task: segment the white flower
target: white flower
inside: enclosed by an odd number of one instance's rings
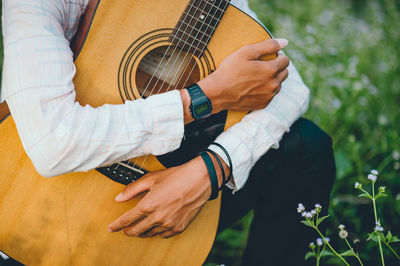
[[[298,213],[302,213],[305,209],[304,205],[301,203],[300,204],[299,202],[298,207],[297,209]]]
[[[374,227],[375,231],[381,232],[385,230],[384,229],[381,225],[380,221],[379,219],[376,223],[376,227],[375,228]]]
[[[306,212],[306,217],[308,218],[312,218],[313,216],[311,212]]]
[[[371,170],[371,174],[376,175],[376,177],[379,173],[376,169],[372,169],[374,170]]]
[[[394,151],[393,151],[392,155],[394,159],[395,160],[399,160],[400,158],[400,153],[396,150]]]
[[[376,181],[377,177],[377,176],[373,174],[369,174],[368,177],[368,179],[374,182]]]
[[[318,209],[322,209],[322,206],[321,205],[317,203],[316,205],[315,203],[315,208]]]
[[[375,231],[381,232],[385,230],[384,229],[382,226],[376,226],[375,229]]]
[[[360,239],[357,238],[353,240],[353,243],[356,244],[360,242]]]
[[[321,238],[318,238],[317,237],[316,242],[318,246],[322,246],[323,244],[323,242]]]
[[[378,116],[378,123],[382,125],[387,125],[389,122],[389,118],[388,120],[387,116],[381,114],[381,115]]]
[[[302,214],[302,217],[306,217],[307,213],[308,212],[302,212],[301,216]]]
[[[316,210],[311,210],[311,214],[314,215],[317,213]]]
[[[314,248],[315,246],[314,242],[311,242],[309,245],[310,248]]]
[[[355,181],[354,186],[356,189],[361,189],[362,188],[362,184],[358,183],[360,182],[356,182]]]
[[[344,230],[345,226],[342,224],[341,224],[337,227],[341,230]]]
[[[329,237],[325,237],[326,242],[329,243],[330,242],[330,238]]]
[[[348,237],[348,232],[345,230],[340,230],[339,235],[340,238],[344,239]]]

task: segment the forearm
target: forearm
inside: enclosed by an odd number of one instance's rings
[[[26,151],[39,172],[44,176],[53,176],[73,171],[86,171],[107,164],[147,154],[162,154],[173,150],[179,147],[183,136],[183,124],[182,109],[178,92],[172,92],[168,95],[161,95],[142,100],[127,103],[123,105],[107,105],[97,108],[93,108],[89,106],[82,106],[74,102],[73,94],[65,98],[61,97],[47,100],[39,103],[40,98],[34,95],[39,93],[37,88],[23,91],[7,100],[23,144]]]

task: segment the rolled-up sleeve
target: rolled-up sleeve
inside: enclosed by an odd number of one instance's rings
[[[309,101],[310,93],[309,88],[305,85],[295,67],[290,64],[288,78],[283,82],[281,92],[277,94],[266,108],[252,112],[244,117],[240,122],[234,125],[216,139],[216,141],[224,146],[228,152],[232,160],[233,166],[233,182],[226,184],[235,191],[241,189],[247,181],[251,169],[260,157],[264,154],[271,148],[278,148],[281,139],[285,132],[289,131],[291,125],[307,110]],[[208,147],[218,153],[228,165],[228,160],[224,152],[214,145]]]
[[[78,0],[74,1],[10,0],[3,0],[4,60],[2,86],[2,99],[7,101],[23,145],[38,172],[44,176],[53,176],[73,171],[86,171],[104,165],[146,154],[162,154],[179,148],[183,136],[184,126],[182,100],[178,91],[174,91],[149,97],[144,100],[129,101],[120,105],[106,105],[96,108],[80,105],[76,100],[73,79],[76,71],[72,53],[69,47],[69,39],[73,34],[80,16],[84,10],[87,1]]]

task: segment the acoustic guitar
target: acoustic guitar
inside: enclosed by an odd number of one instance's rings
[[[40,176],[25,153],[17,133],[16,127],[4,102],[0,108],[0,249],[20,262],[30,265],[201,265],[209,253],[215,237],[220,211],[220,198],[207,203],[199,215],[183,233],[167,240],[157,237],[146,239],[128,237],[120,233],[111,234],[106,230],[109,223],[136,205],[140,197],[126,203],[115,203],[114,198],[128,183],[136,180],[148,172],[162,169],[186,162],[207,146],[219,134],[243,118],[246,112],[225,111],[198,122],[191,123],[185,127],[185,137],[180,148],[168,154],[156,157],[152,155],[134,159],[83,173],[72,173],[49,179]],[[74,81],[78,103],[97,107],[106,104],[118,104],[190,85],[212,73],[225,57],[244,45],[254,43],[270,38],[268,31],[249,16],[230,4],[228,0],[95,0],[90,2],[71,47],[74,52],[77,71]],[[261,59],[273,59],[274,54]]]

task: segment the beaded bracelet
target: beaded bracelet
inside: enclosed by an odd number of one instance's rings
[[[229,164],[230,172],[228,177],[227,180],[224,181],[224,184],[228,183],[232,178],[233,165],[229,154],[225,148],[220,144],[216,142],[213,142],[209,145],[213,145],[219,147],[225,154],[228,160]]]
[[[207,152],[204,151],[198,154],[202,157],[202,158],[207,168],[211,185],[211,195],[209,200],[213,200],[213,199],[217,198],[219,190],[218,185],[218,180],[214,165],[212,161],[212,160]]]

